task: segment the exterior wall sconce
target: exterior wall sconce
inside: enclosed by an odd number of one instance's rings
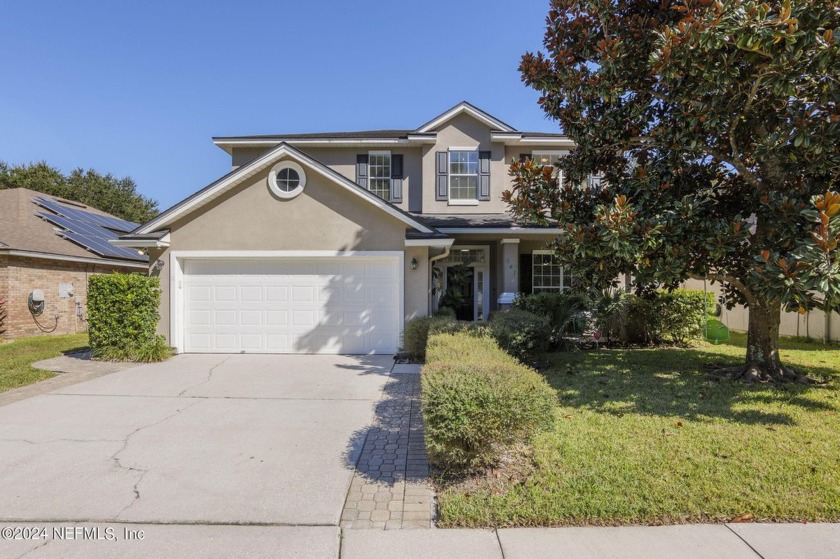
[[[418,262],[416,258],[412,258],[410,265],[411,270],[415,271],[418,267]]]

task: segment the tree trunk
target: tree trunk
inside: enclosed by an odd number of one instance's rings
[[[759,381],[788,382],[816,383],[817,381],[784,366],[781,362],[779,354],[779,332],[781,313],[781,301],[777,299],[766,300],[755,296],[749,307],[749,320],[746,359],[746,365],[743,370],[743,374],[748,380]]]

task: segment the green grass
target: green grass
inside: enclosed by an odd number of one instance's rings
[[[750,385],[714,378],[701,371],[704,363],[737,364],[743,359],[745,336],[736,334],[730,342],[716,347],[706,343],[690,349],[609,350],[552,354],[548,380],[557,391],[560,404],[557,429],[534,440],[534,472],[523,481],[489,481],[455,485],[439,493],[442,526],[526,526],[604,524],[648,524],[690,522],[721,522],[746,513],[767,521],[840,521],[840,347],[783,340],[782,360],[795,368],[833,379],[827,387]]]
[[[0,392],[27,385],[56,375],[50,372],[32,368],[31,363],[58,356],[67,351],[86,347],[88,343],[87,333],[55,336],[39,336],[17,340],[9,343],[0,344]]]

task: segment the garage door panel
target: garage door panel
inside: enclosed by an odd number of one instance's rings
[[[185,350],[195,352],[368,353],[375,352],[390,353],[396,351],[400,294],[399,270],[396,258],[343,257],[327,259],[274,258],[247,260],[187,260],[185,264]]]
[[[240,287],[239,300],[243,302],[255,302],[253,301],[262,302],[264,299],[264,290],[263,286],[250,286],[246,285]]]
[[[237,300],[237,290],[236,286],[230,285],[218,285],[213,288],[213,293],[212,300],[217,302],[222,301],[230,301],[232,302]]]
[[[270,327],[273,326],[289,326],[289,312],[285,310],[268,310],[266,313],[266,326]]]
[[[266,288],[266,300],[272,302],[279,301],[283,302],[288,301],[289,297],[289,290],[288,286],[274,286],[268,285]]]

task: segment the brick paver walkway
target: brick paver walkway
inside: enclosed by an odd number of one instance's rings
[[[434,493],[429,482],[429,469],[425,449],[420,401],[420,378],[418,366],[396,365],[377,405],[374,421],[367,433],[341,518],[341,527],[354,529],[363,528],[388,529],[411,528],[431,528],[434,510]]]

